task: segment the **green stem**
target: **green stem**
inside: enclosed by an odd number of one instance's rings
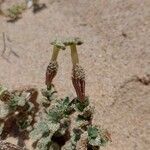
[[[72,62],[73,66],[74,66],[79,63],[78,53],[77,52],[76,44],[73,44],[69,47],[71,48],[71,52]]]
[[[51,56],[51,61],[56,61],[58,56],[59,51],[59,47],[58,49],[56,46],[54,46],[53,51],[52,58]]]

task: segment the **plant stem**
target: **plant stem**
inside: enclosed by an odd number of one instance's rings
[[[51,56],[51,61],[56,61],[58,56],[59,50],[59,48],[55,46],[54,45],[53,51],[52,58]]]
[[[71,52],[72,62],[73,66],[74,66],[79,63],[78,53],[77,52],[76,44],[73,44],[69,47],[71,48]]]

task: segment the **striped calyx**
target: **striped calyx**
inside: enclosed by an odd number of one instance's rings
[[[80,101],[84,101],[85,99],[85,74],[84,70],[80,65],[76,64],[73,68],[72,73],[72,82],[76,92],[77,96]]]
[[[46,87],[50,87],[52,83],[52,81],[56,75],[57,73],[58,67],[58,63],[55,61],[51,61],[48,66],[46,72],[46,83],[44,83],[48,86]]]

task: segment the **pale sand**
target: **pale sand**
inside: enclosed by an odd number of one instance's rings
[[[41,2],[45,2],[48,8],[34,15],[31,10],[27,10],[23,15],[23,18],[13,24],[9,23],[6,23],[6,18],[0,16],[0,52],[2,52],[3,45],[2,32],[6,33],[13,42],[7,42],[6,58],[9,55],[10,47],[17,53],[18,57],[11,53],[8,58],[10,62],[0,56],[0,82],[10,88],[15,88],[28,85],[32,86],[33,85],[39,88],[44,86],[45,71],[50,59],[52,46],[49,44],[52,39],[57,36],[78,36],[84,39],[85,44],[78,48],[81,64],[86,70],[87,77],[86,92],[90,97],[90,101],[95,107],[94,123],[108,129],[112,136],[112,143],[101,150],[148,150],[150,146],[150,85],[144,85],[143,83],[136,80],[132,80],[133,76],[137,76],[141,77],[150,74],[150,0],[41,0]],[[75,95],[75,93],[70,80],[71,72],[71,64],[70,51],[68,48],[66,51],[62,51],[59,57],[59,71],[54,82],[61,96],[71,95]],[[9,4],[10,0],[6,2]]]

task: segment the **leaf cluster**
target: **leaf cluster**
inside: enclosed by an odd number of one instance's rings
[[[47,89],[43,89],[41,92],[43,97],[40,97],[41,101],[37,101],[37,96],[35,96],[33,90],[23,91],[17,91],[9,92],[6,88],[0,87],[0,131],[0,136],[6,138],[6,134],[4,137],[4,133],[9,133],[13,132],[10,126],[15,126],[20,134],[26,135],[26,138],[31,138],[33,142],[33,148],[36,150],[76,150],[78,144],[82,138],[82,135],[86,134],[86,141],[87,149],[94,149],[92,150],[98,149],[102,146],[106,144],[109,140],[104,131],[97,127],[92,124],[92,120],[94,111],[93,107],[91,107],[89,103],[89,99],[87,98],[82,102],[76,98],[71,100],[67,97],[63,99],[59,99],[57,96],[57,92],[53,85]]]
[[[22,133],[22,134],[26,134],[29,133],[32,128],[35,121],[35,115],[38,110],[38,105],[35,105],[35,101],[34,101],[36,97],[33,97],[33,94],[34,96],[36,95],[32,93],[28,91],[13,91],[11,92],[6,89],[1,87],[0,90],[1,95],[0,96],[0,136],[4,139],[9,135],[17,136],[16,135],[16,129],[18,133],[18,135]],[[36,93],[36,89],[35,91],[31,91]],[[27,139],[27,136],[26,137]]]

